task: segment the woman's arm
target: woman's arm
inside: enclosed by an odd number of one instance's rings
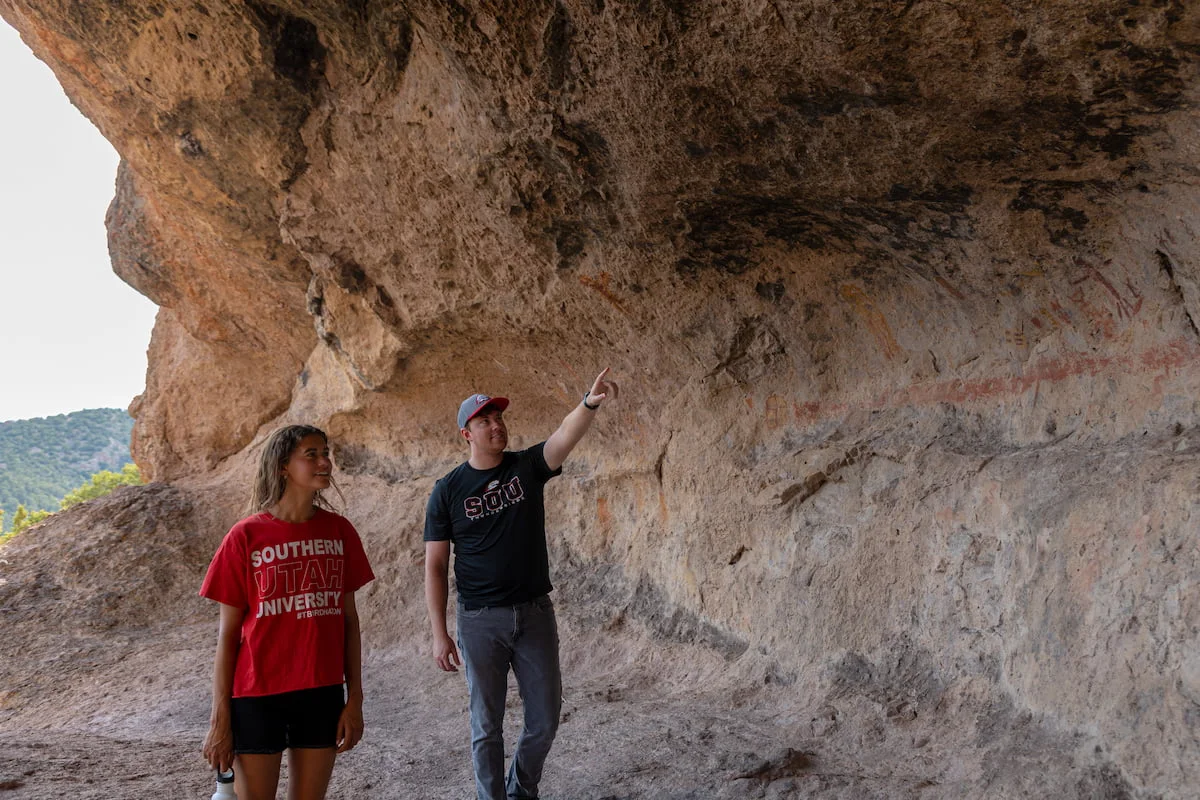
[[[339,719],[337,735],[337,753],[345,752],[353,748],[361,739],[364,731],[363,710],[363,694],[361,680],[361,632],[354,592],[346,592],[343,606],[345,634],[344,671],[346,680],[347,700],[346,705]]]
[[[206,759],[215,770],[226,771],[232,768],[234,758],[231,725],[231,703],[234,668],[240,641],[242,623],[245,613],[244,609],[221,603],[218,636],[213,675],[212,706],[209,731],[204,742],[203,752]]]

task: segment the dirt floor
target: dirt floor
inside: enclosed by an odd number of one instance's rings
[[[546,800],[732,800],[736,798],[820,798],[824,800],[1026,798],[1131,800],[1161,797],[1134,789],[1090,738],[999,700],[986,673],[922,694],[933,668],[900,642],[876,663],[825,653],[803,654],[815,667],[783,675],[765,649],[752,647],[736,654],[696,641],[676,641],[624,616],[600,620],[576,576],[556,591],[565,682],[562,724],[540,788]],[[215,778],[199,754],[208,716],[217,609],[194,593],[216,540],[195,530],[222,530],[203,516],[208,509],[172,487],[152,485],[79,506],[10,541],[0,552],[0,799],[59,798],[78,800],[209,798]],[[339,760],[329,797],[345,800],[467,800],[473,796],[464,676],[440,672],[433,663],[418,566],[402,549],[379,556],[378,578],[360,597],[364,636],[365,739]],[[510,747],[520,728],[520,705],[513,689],[505,728]]]
[[[208,798],[215,778],[199,754],[207,718],[217,610],[194,593],[216,539],[199,531],[222,530],[188,495],[174,487],[158,484],[124,491],[65,512],[4,545],[0,556],[0,798]],[[603,627],[580,615],[587,604],[558,593],[565,683],[563,722],[544,775],[542,794],[551,799],[791,797],[819,791],[823,797],[895,797],[835,758],[822,756],[812,736],[834,730],[827,720],[814,726],[805,703],[797,703],[797,687],[767,685],[743,657],[735,671],[723,655],[709,649],[664,641],[631,624]],[[377,581],[359,598],[364,624],[365,739],[338,761],[330,798],[469,798],[473,795],[465,683],[461,674],[442,673],[433,663],[420,588],[420,568],[400,552],[380,555]],[[511,743],[520,730],[519,703],[513,690],[505,733]]]
[[[595,800],[820,797],[838,798],[915,797],[933,782],[867,769],[822,752],[819,739],[798,735],[812,726],[787,704],[768,714],[747,707],[734,691],[673,693],[655,678],[655,660],[672,660],[684,653],[641,654],[641,663],[619,663],[636,652],[619,639],[588,641],[568,635],[579,646],[566,656],[567,677],[563,725],[546,769],[541,793],[550,800]],[[62,642],[72,660],[43,666],[26,691],[42,695],[24,706],[8,695],[7,708],[24,707],[0,723],[0,800],[23,798],[197,798],[210,796],[214,779],[199,753],[207,716],[207,670],[211,655],[212,625],[201,621],[166,632],[150,630]],[[339,760],[329,798],[421,798],[461,800],[472,797],[465,690],[461,675],[441,674],[424,652],[369,651],[366,670],[366,735],[360,746]],[[506,728],[510,743],[520,729],[519,702],[513,689]],[[582,665],[591,662],[614,666],[601,674]],[[720,668],[715,664],[693,663],[697,670]],[[63,688],[59,694],[44,679],[56,680]]]

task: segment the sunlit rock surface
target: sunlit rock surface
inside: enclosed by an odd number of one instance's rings
[[[727,687],[744,713],[780,708],[781,744],[796,746],[756,770],[718,760],[696,769],[766,797],[840,791],[820,764],[856,763],[884,796],[1190,797],[1200,782],[1200,593],[1198,585],[1200,322],[1200,5],[1181,2],[615,2],[79,2],[0,0],[0,9],[124,158],[108,220],[115,271],[161,306],[145,394],[135,401],[135,456],[146,473],[222,497],[227,517],[261,435],[283,421],[314,421],[333,435],[349,506],[376,558],[396,565],[366,614],[385,647],[426,647],[419,586],[423,503],[434,478],[464,457],[451,421],[459,398],[477,390],[513,397],[509,426],[525,445],[547,436],[603,365],[624,387],[549,495],[553,567],[570,647],[593,638],[717,659],[719,675],[667,669],[675,688]]]

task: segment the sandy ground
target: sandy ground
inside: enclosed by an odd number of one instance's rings
[[[207,510],[173,487],[156,484],[76,507],[0,549],[0,800],[24,798],[208,798],[215,778],[199,754],[207,721],[217,610],[194,593],[216,540],[190,532],[193,516]],[[586,617],[587,601],[557,593],[565,681],[563,721],[540,788],[548,800],[630,800],[634,798],[881,797],[917,796],[897,788],[917,786],[938,769],[907,756],[889,769],[862,770],[842,757],[847,739],[833,736],[838,726],[811,709],[811,689],[772,683],[750,653],[733,663],[714,649],[665,641],[631,622],[600,624]],[[360,600],[364,629],[365,739],[338,762],[329,798],[355,799],[472,798],[466,687],[462,674],[442,673],[432,660],[418,566],[402,552],[379,556],[380,576]],[[505,727],[510,749],[520,729],[520,704],[513,688]]]
[[[809,653],[814,668],[782,676],[765,650],[752,647],[735,655],[701,642],[668,640],[624,616],[599,621],[586,595],[567,579],[557,593],[565,688],[562,724],[540,788],[546,800],[732,800],[736,798],[819,798],[823,800],[1053,798],[1060,800],[1150,800],[1161,795],[1133,790],[1089,738],[997,701],[990,677],[964,678],[927,699],[918,692],[926,666],[908,661],[902,647],[886,663],[840,662],[826,653]],[[190,500],[175,489],[154,484],[78,507],[0,549],[0,799],[67,798],[74,800],[209,798],[215,778],[199,754],[208,718],[217,609],[194,594],[214,541],[189,533]],[[378,579],[360,597],[364,636],[365,739],[338,761],[329,798],[467,800],[472,797],[466,688],[462,674],[442,673],[432,661],[419,566],[400,551],[381,555]],[[520,728],[520,704],[513,689],[506,724],[509,752]]]
[[[858,798],[919,796],[923,779],[875,771],[874,776],[830,754],[821,756],[819,740],[799,735],[811,725],[790,703],[748,705],[729,689],[672,694],[655,675],[667,676],[653,661],[679,663],[680,651],[647,656],[620,638],[587,641],[567,635],[577,645],[564,658],[567,674],[563,724],[546,770],[541,794],[550,800],[598,800],[803,797]],[[208,798],[214,778],[199,754],[207,717],[207,675],[212,635],[210,624],[197,622],[165,632],[149,630],[95,637],[108,646],[97,651],[82,639],[63,649],[73,656],[56,667],[54,679],[61,691],[33,676],[23,702],[7,697],[9,716],[0,723],[0,799],[35,798]],[[339,760],[329,798],[421,798],[461,800],[472,797],[465,686],[460,675],[439,673],[425,652],[368,651],[365,679],[367,732],[362,744]],[[520,728],[520,705],[513,688],[505,732],[511,744]],[[695,670],[720,670],[720,664],[690,654]]]

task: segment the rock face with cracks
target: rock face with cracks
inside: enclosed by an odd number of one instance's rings
[[[552,565],[576,707],[546,778],[566,797],[949,797],[1186,798],[1200,782],[1200,553],[1196,539],[1200,393],[1200,5],[1173,0],[1050,2],[560,0],[556,2],[79,2],[0,0],[0,10],[123,156],[108,221],[114,269],[160,306],[145,393],[135,401],[135,455],[144,472],[173,487],[142,490],[146,508],[173,502],[208,548],[180,547],[190,579],[163,580],[149,626],[203,618],[191,581],[235,511],[262,437],[281,422],[312,421],[330,432],[354,519],[382,576],[362,601],[376,659],[419,651],[395,691],[433,681],[420,586],[422,506],[434,479],[464,456],[452,422],[458,399],[475,390],[513,397],[508,419],[518,447],[545,438],[605,365],[623,385],[548,496]],[[57,614],[67,571],[20,560],[0,588],[26,628]],[[643,746],[606,750],[625,761],[572,772],[563,763],[594,762],[577,744],[605,725]],[[117,536],[113,570],[153,553],[156,526],[126,522],[145,536]],[[10,689],[0,707],[10,725],[29,724],[45,695]],[[666,727],[665,740],[601,710],[615,698]],[[89,535],[78,514],[33,530],[47,541]],[[431,770],[426,787],[468,786],[460,747],[446,776]],[[187,690],[202,693],[206,663],[187,663]],[[402,796],[345,783],[347,796]],[[458,716],[447,741],[467,736]]]

